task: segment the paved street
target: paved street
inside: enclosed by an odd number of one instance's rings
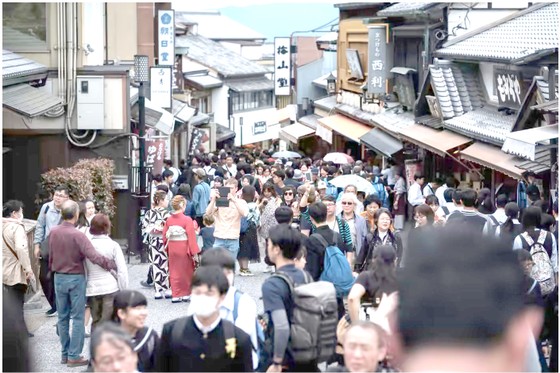
[[[26,311],[25,315],[30,329],[36,336],[30,339],[31,362],[33,371],[61,371],[76,372],[86,370],[82,368],[69,368],[64,365],[60,364],[60,343],[55,331],[56,318],[48,318],[43,315],[48,308],[45,298],[41,299],[44,305],[42,309]],[[129,274],[130,288],[140,291],[148,297],[148,303],[149,315],[146,323],[152,326],[160,333],[164,323],[185,314],[189,303],[172,304],[170,299],[157,301],[153,299],[153,291],[140,287],[139,282],[145,278],[148,270],[148,264],[133,264],[133,258],[129,267]],[[261,283],[270,275],[263,273],[265,263],[250,264],[250,269],[255,273],[255,277],[236,277],[236,285],[240,290],[249,294],[257,301],[259,312],[262,312],[262,303],[259,299],[261,295]],[[83,355],[89,358],[89,338],[86,338]]]

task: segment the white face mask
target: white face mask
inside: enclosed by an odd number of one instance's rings
[[[217,309],[217,300],[213,297],[205,295],[191,295],[190,302],[189,306],[194,314],[200,317],[208,317],[214,313]]]

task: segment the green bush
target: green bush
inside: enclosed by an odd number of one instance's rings
[[[113,193],[112,180],[114,169],[114,161],[107,159],[99,158],[97,159],[83,159],[78,161],[73,167],[67,168],[58,168],[47,171],[41,175],[41,187],[46,193],[37,196],[36,203],[40,206],[44,203],[49,201],[54,192],[55,188],[60,185],[64,185],[68,187],[71,200],[80,201],[86,199],[91,199],[95,201],[98,211],[113,217],[115,213],[115,209]]]

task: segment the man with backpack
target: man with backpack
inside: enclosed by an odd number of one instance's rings
[[[257,321],[257,307],[255,301],[247,294],[243,293],[234,287],[235,261],[226,249],[220,248],[215,248],[202,253],[200,267],[215,266],[220,267],[227,278],[229,283],[229,287],[224,300],[219,309],[221,318],[231,322],[249,335],[253,346],[253,367],[256,371],[259,362],[258,353],[259,346],[264,340],[264,336],[262,328]],[[193,315],[190,307],[187,311],[187,315]]]
[[[316,228],[315,232],[307,239],[306,246],[307,252],[308,250],[306,269],[315,281],[322,280],[332,282],[335,287],[337,292],[338,312],[339,320],[344,314],[343,296],[349,292],[354,282],[350,265],[345,255],[347,251],[351,251],[352,248],[345,244],[340,234],[331,229],[327,222],[327,206],[321,202],[317,202],[310,205],[308,209],[310,219],[312,223]]]
[[[325,282],[314,282],[308,273],[296,267],[294,261],[298,254],[302,243],[301,233],[285,224],[280,224],[270,229],[267,245],[267,251],[270,261],[276,265],[277,271],[262,284],[264,311],[269,317],[267,332],[267,342],[262,355],[262,367],[268,372],[280,372],[284,369],[288,371],[318,372],[318,363],[326,361],[333,354],[336,343],[337,306],[334,286]]]

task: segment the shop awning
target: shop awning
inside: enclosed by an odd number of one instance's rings
[[[297,123],[281,128],[279,132],[279,137],[287,140],[297,145],[299,139],[312,135],[316,132],[307,126],[296,122]]]
[[[551,156],[550,149],[543,148],[545,149],[537,149],[535,156],[535,160],[533,161],[523,160],[515,165],[523,171],[531,171],[537,174],[547,171],[550,171],[552,167]]]
[[[62,109],[63,101],[58,97],[49,94],[40,89],[31,86],[26,84],[13,85],[15,86],[3,87],[3,93],[2,91],[3,100],[2,105],[20,114],[22,114],[28,117],[34,117],[42,115],[52,110],[56,110],[58,108]]]
[[[319,123],[328,128],[339,133],[347,138],[359,143],[362,136],[371,130],[371,127],[349,118],[345,116],[340,114],[330,116],[319,119]]]
[[[260,77],[248,78],[233,80],[229,80],[225,83],[231,89],[236,92],[247,92],[267,90],[274,90],[274,82],[264,76]]]
[[[221,87],[223,84],[222,80],[212,76],[208,75],[203,75],[193,76],[185,75],[184,77],[187,83],[188,84],[200,90],[204,90],[209,89]]]
[[[554,125],[551,125],[539,127],[513,132],[508,135],[502,147],[502,151],[528,159],[532,161],[536,161],[536,154],[540,145],[550,145],[550,140],[554,139],[558,139],[558,124]]]
[[[471,139],[446,130],[440,131],[424,126],[415,124],[400,130],[400,136],[404,139],[443,157],[445,157],[449,151],[472,141]]]
[[[216,124],[216,141],[217,143],[225,141],[236,137],[236,133],[228,128],[217,123]]]
[[[398,140],[392,136],[385,133],[378,128],[372,129],[364,135],[360,137],[360,141],[369,148],[382,155],[389,158],[403,148],[403,144]]]
[[[494,146],[485,144],[478,142],[474,143],[460,152],[460,158],[473,162],[500,172],[516,179],[522,179],[523,170],[515,166],[523,161],[522,160],[512,155],[507,154],[503,152],[498,148]]]
[[[154,104],[147,98],[145,98],[145,122],[146,126],[155,128],[156,129],[167,135],[171,134],[174,129],[174,124],[175,120],[173,114],[162,108]],[[131,109],[131,116],[134,121],[139,122],[139,112],[138,103],[135,103]]]

